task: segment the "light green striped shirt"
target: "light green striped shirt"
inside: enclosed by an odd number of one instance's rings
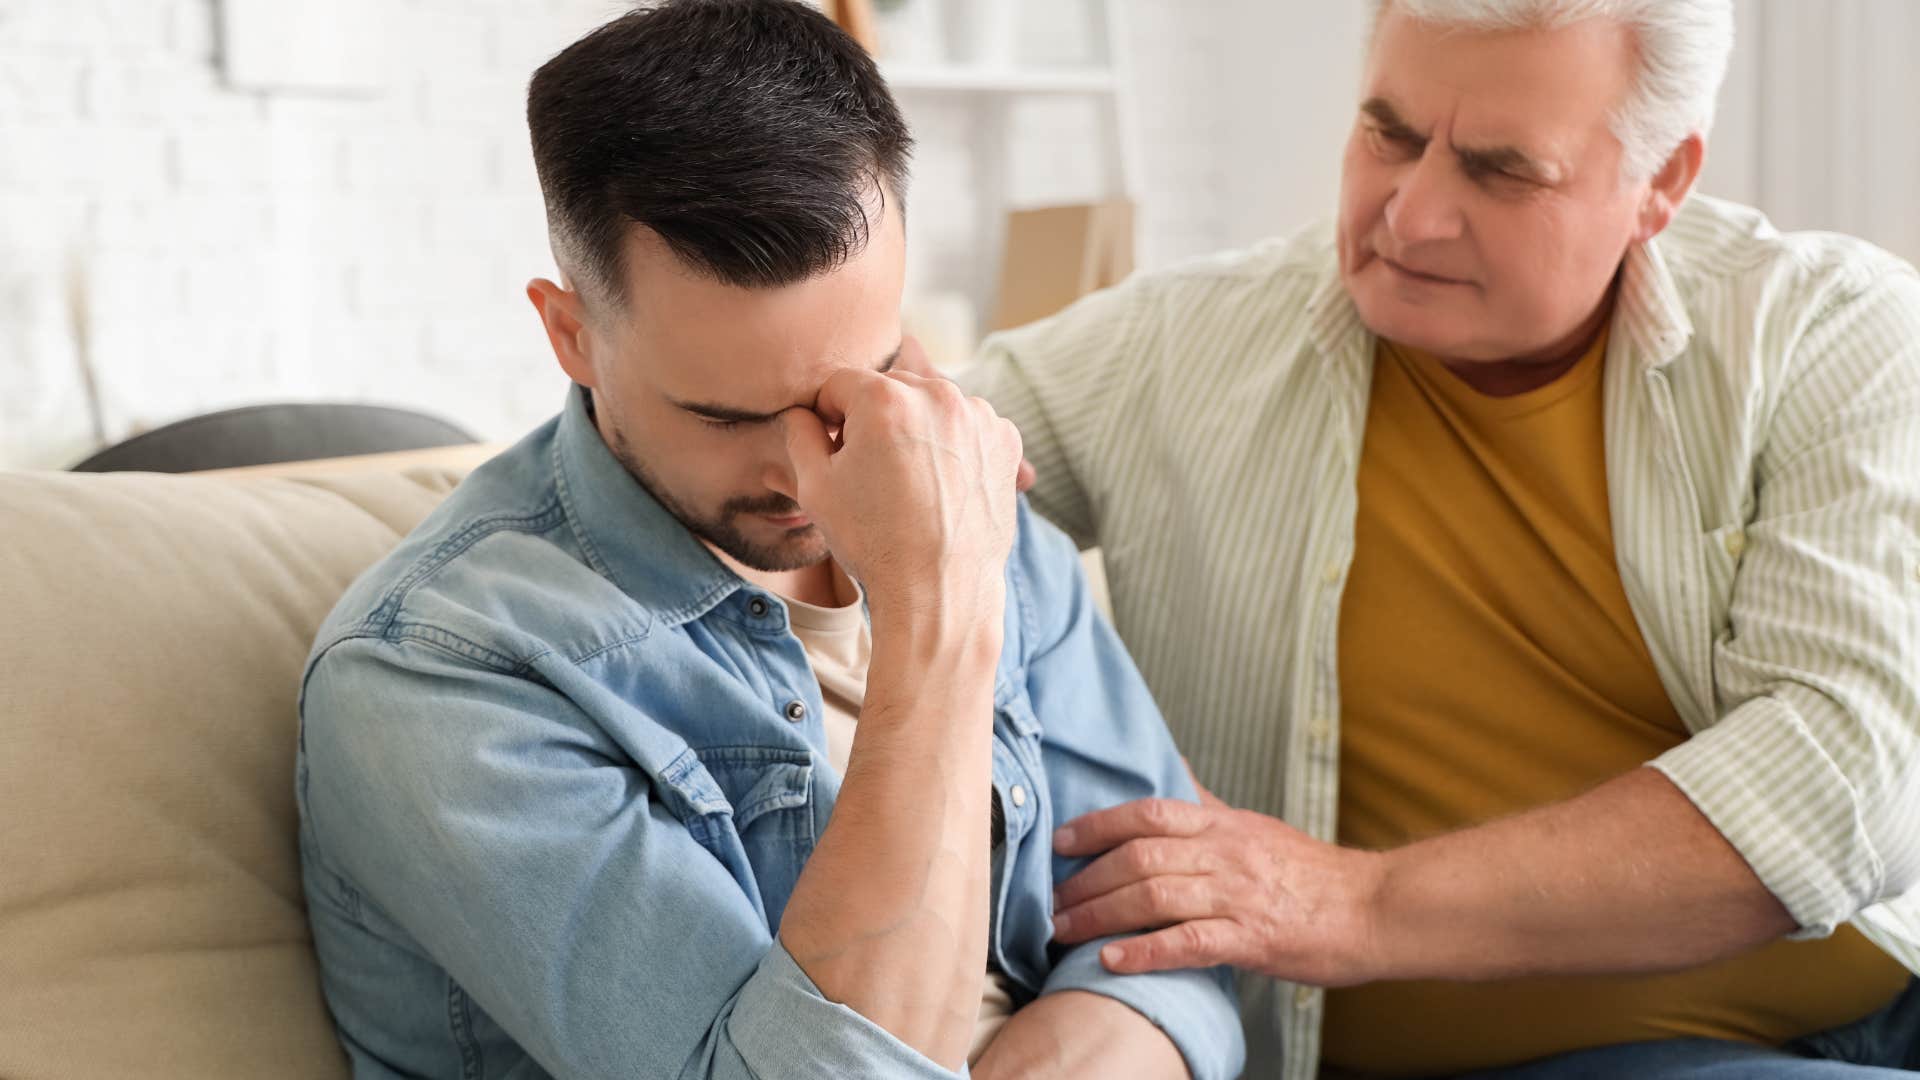
[[[1665,687],[1693,737],[1653,762],[1702,808],[1804,928],[1799,936],[1823,936],[1848,919],[1910,969],[1920,971],[1920,356],[1920,278],[1910,266],[1857,240],[1826,234],[1780,235],[1755,211],[1696,196],[1661,237],[1627,256],[1604,373],[1606,464],[1618,564],[1631,605]],[[1106,558],[1115,620],[1199,778],[1228,802],[1277,815],[1320,839],[1335,838],[1340,724],[1336,619],[1354,544],[1356,485],[1375,343],[1338,281],[1331,229],[1323,225],[1291,238],[1133,278],[1044,322],[991,338],[963,381],[1018,424],[1040,477],[1034,505]],[[1251,1076],[1306,1080],[1317,1072],[1322,995],[1311,987],[1244,979]]]

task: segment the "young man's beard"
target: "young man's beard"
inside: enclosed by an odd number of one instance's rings
[[[781,540],[769,545],[750,540],[736,523],[742,515],[794,516],[802,511],[793,500],[773,492],[761,497],[733,497],[724,502],[712,518],[703,517],[672,497],[642,464],[622,433],[615,430],[613,453],[640,485],[690,531],[740,563],[757,571],[776,572],[800,569],[822,563],[830,554],[818,529],[811,524],[787,531]]]

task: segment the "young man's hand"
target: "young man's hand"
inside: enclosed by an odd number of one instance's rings
[[[929,379],[948,379],[949,377],[936,368],[923,351],[909,338],[895,366],[895,370],[904,371]],[[1019,463],[1015,484],[1017,492],[1028,492],[1037,480],[1037,472],[1030,462],[1023,457]]]
[[[897,370],[886,375],[847,369],[827,379],[812,410],[796,407],[781,415],[794,481],[793,497],[822,530],[835,557],[867,590],[870,604],[877,608],[971,607],[982,587],[997,596],[1014,531],[1016,471],[1021,459],[1021,439],[1011,423],[998,417],[983,399],[966,397],[953,383]],[[910,341],[902,355],[915,351]]]

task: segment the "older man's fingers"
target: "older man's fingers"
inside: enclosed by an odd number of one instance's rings
[[[1055,937],[1062,942],[1076,943],[1114,934],[1140,931],[1219,914],[1219,907],[1207,877],[1170,875],[1134,882],[1079,904],[1061,910],[1055,914]]]
[[[1206,828],[1211,813],[1198,805],[1180,800],[1152,798],[1139,800],[1086,814],[1061,826],[1054,835],[1054,849],[1058,854],[1070,856],[1090,855],[1105,851],[1136,837],[1162,836],[1175,837],[1195,835]]]
[[[1151,933],[1107,944],[1101,948],[1101,960],[1106,968],[1118,975],[1244,963],[1243,929],[1230,919],[1210,918],[1185,922]]]
[[[1055,909],[1069,908],[1133,883],[1167,875],[1190,875],[1204,872],[1209,862],[1199,844],[1190,839],[1151,837],[1128,841],[1101,856],[1060,885],[1055,892]]]

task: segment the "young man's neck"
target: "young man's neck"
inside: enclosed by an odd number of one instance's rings
[[[859,593],[851,580],[831,557],[812,566],[786,571],[767,571],[750,568],[704,540],[707,547],[727,566],[745,580],[785,598],[824,608],[842,607],[855,602]]]

